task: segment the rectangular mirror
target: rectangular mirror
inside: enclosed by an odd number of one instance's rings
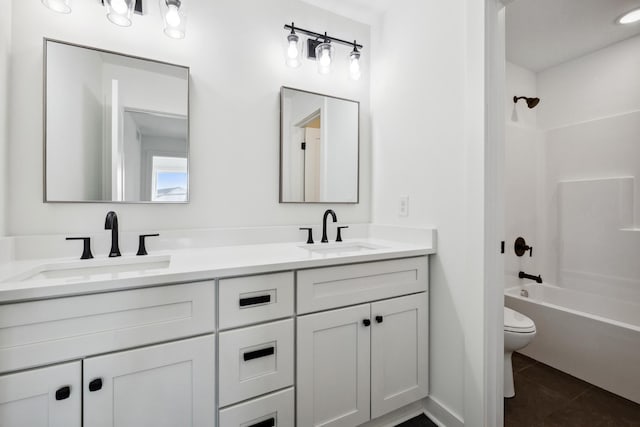
[[[281,91],[281,133],[280,156],[280,203],[359,203],[359,102],[283,87]]]
[[[45,143],[44,202],[56,202],[186,203],[189,199],[189,69],[186,67],[45,39],[44,53],[45,75]]]

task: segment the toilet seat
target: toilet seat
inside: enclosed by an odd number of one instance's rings
[[[504,331],[508,332],[519,333],[535,333],[536,331],[535,325],[533,321],[526,316],[518,312],[507,307],[504,307]]]

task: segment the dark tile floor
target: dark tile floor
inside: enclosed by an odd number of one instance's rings
[[[514,353],[513,360],[514,377],[516,396],[511,399],[505,399],[505,427],[640,427],[640,405],[625,399],[536,361],[518,353]]]
[[[395,427],[436,427],[438,426],[429,419],[429,418],[424,415],[420,415],[405,422]]]

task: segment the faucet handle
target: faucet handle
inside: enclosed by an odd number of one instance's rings
[[[139,235],[139,247],[136,255],[139,256],[143,256],[148,255],[146,248],[145,242],[145,238],[148,237],[157,237],[159,236],[158,232],[153,234],[147,234]]]
[[[84,260],[85,259],[90,259],[94,258],[91,251],[90,244],[90,237],[68,237],[65,239],[69,241],[74,240],[81,240],[84,242],[82,255],[80,259]]]
[[[337,228],[337,233],[336,242],[342,242],[341,230],[344,229],[349,228],[349,226],[340,226],[338,227]]]
[[[515,242],[514,245],[514,249],[517,256],[520,257],[524,255],[528,250],[529,252],[529,256],[532,257],[533,253],[533,247],[526,244],[526,240],[522,237],[518,237]]]
[[[302,227],[298,229],[301,230],[307,230],[308,232],[307,244],[314,244],[313,235],[312,231],[314,230],[310,227]]]

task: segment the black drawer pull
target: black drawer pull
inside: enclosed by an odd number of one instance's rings
[[[252,425],[247,427],[274,427],[275,425],[275,418],[273,417],[268,419]]]
[[[384,320],[383,316],[379,315],[378,314],[375,318],[377,323],[383,323],[383,318]]]
[[[250,297],[240,299],[239,302],[240,307],[242,307],[259,304],[268,303],[271,301],[271,295],[264,295],[260,296]]]
[[[101,378],[99,378],[92,380],[89,384],[89,391],[92,392],[100,390],[102,387],[103,383]]]
[[[365,327],[369,327],[371,324],[371,323],[370,319],[363,319],[362,322]]]
[[[275,353],[275,348],[274,346],[262,349],[250,352],[244,353],[243,356],[244,361],[247,361],[255,359],[272,355]]]
[[[55,396],[55,397],[57,401],[64,400],[70,397],[71,391],[71,387],[69,386],[64,386],[56,391]]]

